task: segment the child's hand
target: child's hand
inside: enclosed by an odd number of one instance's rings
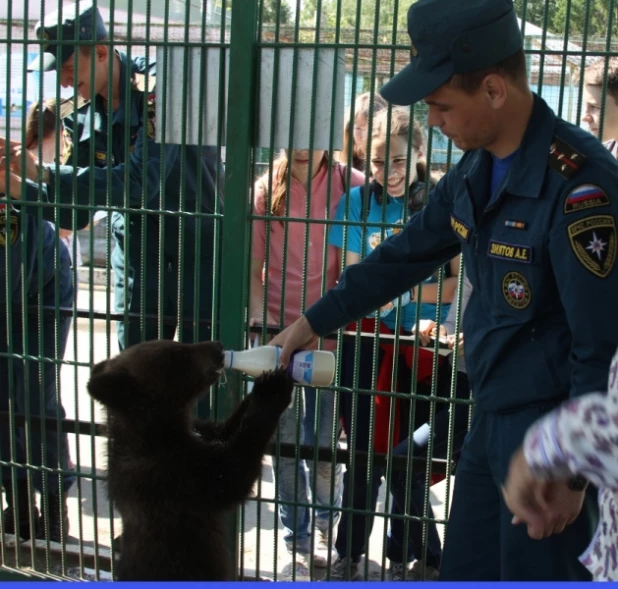
[[[420,341],[422,346],[428,346],[431,342],[431,338],[435,333],[436,327],[436,323],[431,320],[419,320],[418,333],[416,330],[416,324],[412,329],[412,333],[416,333],[417,336]]]

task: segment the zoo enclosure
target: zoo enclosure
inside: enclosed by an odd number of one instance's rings
[[[342,121],[349,114],[356,95],[365,90],[376,90],[409,61],[409,47],[404,22],[406,7],[395,0],[370,3],[353,0],[310,0],[291,3],[286,17],[278,1],[205,2],[198,17],[191,3],[165,2],[162,15],[152,14],[163,6],[129,0],[123,10],[114,2],[99,5],[110,32],[111,45],[134,56],[145,55],[159,64],[173,61],[174,67],[158,72],[158,87],[164,88],[159,104],[162,125],[156,129],[168,143],[216,145],[225,163],[225,213],[213,215],[223,236],[222,256],[217,271],[221,320],[213,329],[228,348],[241,349],[248,345],[250,330],[245,316],[250,260],[251,215],[248,196],[255,181],[282,146],[316,147],[318,134],[331,152],[340,149]],[[614,0],[594,3],[589,0],[525,0],[517,3],[524,34],[531,84],[559,114],[575,123],[580,123],[582,81],[575,83],[573,74],[588,60],[615,54],[616,6]],[[33,96],[38,96],[47,82],[27,76],[22,67],[41,47],[32,30],[40,15],[40,6],[27,2],[21,16],[8,4],[6,17],[0,20],[0,109],[4,134],[19,139],[23,136],[23,117]],[[73,349],[73,361],[56,358],[24,358],[25,362],[53,362],[74,376],[68,387],[60,386],[60,396],[72,395],[76,398],[73,417],[60,422],[12,412],[1,414],[2,426],[25,424],[30,428],[60,428],[86,445],[94,456],[101,432],[94,406],[81,413],[77,399],[95,354],[79,359],[77,335],[68,343]],[[97,330],[106,336],[108,353],[116,316],[108,296],[103,309],[80,303],[76,309],[29,309],[30,313],[69,314],[88,329],[88,339],[93,349]],[[304,116],[311,122],[322,113],[315,100],[324,85],[319,65],[330,58],[330,109],[334,110],[343,93],[343,111],[327,113],[320,128],[304,127],[298,134],[293,121]],[[215,415],[226,416],[242,394],[246,383],[238,374],[230,374],[226,384],[219,387],[211,408]],[[428,158],[434,169],[447,169],[461,155],[437,133],[430,134]],[[1,572],[15,574],[34,563],[35,545],[9,563],[12,549],[3,543]],[[241,512],[230,525],[230,541],[238,557],[239,571],[244,569],[245,536],[238,533],[244,517]],[[100,477],[97,458],[82,466],[77,452],[78,481],[95,481]],[[105,227],[102,231],[104,254],[99,256],[107,271],[106,289],[112,284],[109,257],[111,232]],[[98,550],[90,556],[81,541],[77,553],[80,566],[90,561],[95,571],[102,570]],[[270,76],[270,90],[289,84],[289,93],[282,102],[271,90],[270,103],[262,93],[264,76]],[[307,459],[319,448],[296,448],[282,445],[272,451]],[[330,450],[318,450],[325,460],[348,461],[346,451],[336,449],[334,441]],[[44,562],[31,567],[35,572],[53,577],[48,546]],[[386,464],[385,456],[358,456],[359,465]],[[63,544],[60,577],[65,576],[71,550]],[[37,470],[37,466],[1,461],[0,468]],[[90,232],[81,235],[88,241],[89,259],[95,258],[95,241]],[[427,468],[446,471],[448,466],[438,460]],[[55,84],[47,96],[62,96],[62,90]],[[93,269],[82,273],[86,283],[92,283]],[[305,69],[298,66],[299,56],[306,56]],[[308,100],[308,112],[295,106]],[[271,112],[267,125],[261,114]],[[175,215],[161,209],[160,216]],[[263,336],[267,330],[252,329]],[[46,3],[48,13],[56,7]],[[92,542],[98,548],[96,531]],[[255,542],[260,553],[259,533]],[[343,73],[336,69],[342,61]]]

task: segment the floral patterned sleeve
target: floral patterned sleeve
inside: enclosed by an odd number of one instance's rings
[[[618,351],[612,361],[609,374],[607,393],[591,393],[565,403],[537,422],[529,429],[524,442],[524,453],[528,464],[534,474],[540,479],[564,479],[577,474],[582,476],[599,488],[606,488],[618,491]]]

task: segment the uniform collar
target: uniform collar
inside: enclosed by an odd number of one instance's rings
[[[82,132],[80,136],[80,143],[89,140],[91,136],[91,126],[95,133],[101,133],[105,134],[107,130],[103,114],[96,109],[97,105],[101,105],[101,97],[98,96],[86,105],[84,114]],[[134,63],[129,63],[126,54],[120,51],[117,51],[120,61],[120,104],[117,110],[113,114],[113,124],[124,123],[124,111],[126,99],[127,85],[127,74],[131,80],[134,72],[133,70],[137,70]],[[139,115],[135,101],[131,100],[131,116],[130,125],[135,126],[139,125]],[[131,67],[131,73],[127,73],[127,67]]]
[[[518,152],[510,167],[507,180],[506,191],[511,194],[523,197],[537,198],[541,195],[541,191],[547,169],[552,140],[554,136],[557,117],[542,98],[534,94],[534,102],[532,114]]]
[[[506,184],[504,189],[507,193],[522,197],[539,198],[547,168],[550,149],[555,130],[556,116],[543,99],[533,93],[534,100],[533,109],[521,144],[515,157],[511,163],[505,180]],[[487,179],[491,173],[492,161],[491,154],[484,149],[478,149],[469,160],[467,172],[474,194],[479,195],[484,194],[488,189],[489,185]],[[489,200],[489,197],[481,200],[484,208]]]

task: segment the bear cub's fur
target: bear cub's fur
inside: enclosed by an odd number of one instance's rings
[[[223,347],[217,342],[186,344],[162,339],[132,346],[115,357],[94,366],[88,386],[89,394],[106,407],[108,444],[107,483],[109,497],[122,517],[123,527],[119,561],[116,567],[117,579],[126,581],[227,580],[232,578],[233,556],[227,548],[224,521],[226,511],[237,507],[247,499],[261,473],[262,458],[277,429],[281,414],[291,404],[293,383],[284,370],[280,369],[266,374],[256,380],[252,393],[246,397],[227,421],[218,423],[194,419],[190,413],[196,402],[220,376],[223,365]]]

